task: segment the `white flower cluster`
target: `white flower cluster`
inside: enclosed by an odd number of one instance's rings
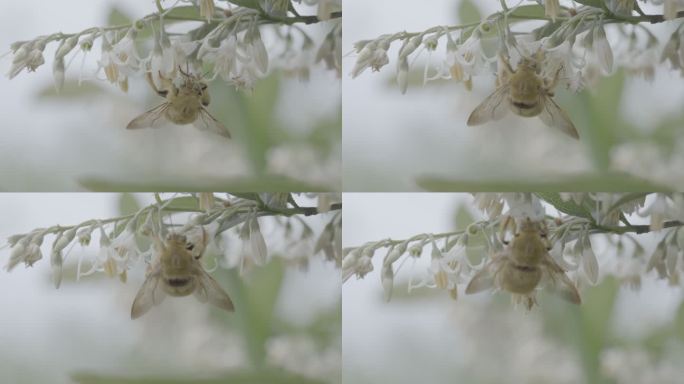
[[[515,293],[513,298],[529,307],[535,303],[534,292],[547,287],[555,288],[550,290],[575,303],[580,303],[576,287],[599,284],[601,275],[609,274],[634,287],[640,287],[641,277],[655,269],[659,278],[668,279],[671,284],[677,284],[684,269],[684,194],[676,193],[476,193],[473,204],[482,211],[487,220],[474,222],[464,230],[438,234],[420,234],[404,240],[386,239],[367,243],[362,246],[344,249],[342,265],[344,282],[352,276],[363,278],[374,269],[373,258],[382,248],[386,250],[379,276],[387,299],[391,298],[396,272],[409,259],[418,259],[429,253],[430,263],[421,280],[414,284],[412,275],[409,280],[409,290],[420,287],[446,289],[454,298],[458,297],[459,285],[468,284],[466,292],[471,293],[488,288]],[[506,270],[515,271],[507,265],[539,268],[544,278],[537,280],[529,293],[507,280]],[[606,236],[617,236],[618,258],[612,263],[597,258],[593,243],[605,241]],[[661,238],[652,255],[648,257],[643,246],[632,236],[655,231]],[[632,225],[626,218],[638,216],[650,219],[649,225]],[[551,206],[564,216],[553,219],[546,211]],[[530,249],[538,249],[544,243],[542,254],[532,257]],[[482,276],[491,273],[490,280]],[[560,284],[562,289],[554,286]]]
[[[319,201],[321,207],[301,207],[290,205],[293,197],[288,193],[266,193],[254,196],[221,198],[211,193],[202,193],[197,196],[175,197],[146,207],[131,215],[101,220],[91,220],[72,226],[57,226],[46,228],[39,228],[27,233],[10,236],[6,241],[11,250],[6,269],[10,271],[22,262],[28,267],[43,258],[42,244],[47,235],[55,236],[50,250],[54,284],[57,289],[62,282],[62,267],[66,256],[76,242],[85,247],[90,244],[94,236],[99,236],[99,251],[87,268],[83,266],[85,260],[79,258],[77,268],[77,278],[101,272],[110,277],[119,277],[123,283],[127,278],[127,272],[141,259],[149,263],[154,260],[154,254],[158,251],[152,247],[141,249],[137,240],[144,238],[157,239],[170,232],[183,234],[193,246],[191,251],[198,259],[209,245],[222,251],[222,234],[232,228],[237,228],[237,234],[241,242],[241,253],[226,249],[219,253],[219,262],[229,268],[239,267],[241,271],[247,267],[264,265],[275,255],[300,266],[305,266],[309,259],[320,253],[330,260],[339,264],[341,256],[341,225],[340,202],[331,202],[329,194],[321,194]],[[287,251],[269,253],[268,246],[261,229],[259,219],[268,216],[280,216],[284,218],[324,214],[331,218],[316,240],[312,228],[303,220],[287,220],[283,223],[286,241],[285,250],[298,249],[294,261]],[[163,221],[175,214],[186,214],[185,224],[180,227],[172,227]],[[198,205],[197,209],[178,210],[175,204],[187,204],[193,201]],[[178,223],[182,218],[175,216],[172,221]]]
[[[85,62],[85,54],[91,50],[96,39],[101,39],[101,53],[98,62],[98,72],[102,71],[108,81],[127,91],[129,77],[149,72],[154,77],[175,78],[178,70],[189,67],[201,73],[205,65],[213,69],[211,79],[219,77],[241,89],[252,90],[255,82],[268,74],[273,63],[261,35],[261,30],[265,24],[288,25],[296,23],[311,23],[340,18],[340,1],[330,0],[313,1],[318,4],[319,16],[298,16],[288,17],[290,1],[270,0],[262,1],[266,13],[258,9],[242,7],[223,9],[216,6],[213,0],[198,1],[198,17],[188,16],[187,6],[174,6],[161,12],[149,15],[129,25],[87,29],[75,34],[58,33],[12,44],[13,61],[8,75],[11,79],[24,70],[33,71],[45,63],[44,50],[49,42],[60,42],[54,58],[53,71],[56,88],[61,90],[65,76],[65,56],[79,46],[74,55],[82,53]],[[295,45],[291,30],[278,32],[274,35],[282,39],[285,48],[282,56],[297,57],[297,61],[277,60],[276,64],[285,70],[305,72],[316,63],[323,62],[330,69],[341,72],[341,22],[333,21],[329,32],[316,51],[314,40],[302,29],[296,29],[302,36],[303,43],[299,46]],[[192,29],[183,34],[168,35],[164,28],[167,18],[176,21],[205,21],[202,26]],[[140,40],[138,36],[142,30],[154,30],[153,47],[147,55],[139,52]]]
[[[403,94],[407,91],[410,65],[421,52],[435,52],[442,43],[445,50],[445,59],[435,66],[428,59],[424,72],[424,82],[439,79],[452,79],[463,82],[470,89],[473,77],[482,74],[496,74],[500,69],[499,57],[503,56],[515,64],[522,57],[542,57],[539,70],[541,77],[547,79],[557,78],[574,92],[596,82],[600,76],[613,73],[618,66],[630,73],[652,79],[657,62],[669,62],[672,68],[684,72],[684,29],[679,26],[665,44],[646,28],[635,29],[625,37],[613,38],[607,29],[612,24],[646,22],[655,23],[683,16],[678,10],[684,8],[679,0],[664,0],[664,15],[644,15],[634,1],[612,0],[606,2],[607,8],[585,5],[592,2],[568,2],[546,0],[543,4],[519,2],[485,18],[481,22],[454,26],[440,26],[414,33],[403,32],[383,35],[375,39],[359,41],[353,46],[358,57],[350,75],[355,78],[369,68],[376,72],[390,63],[389,52],[394,42],[401,42],[397,56],[397,82]],[[531,20],[546,21],[541,27],[538,23],[524,23]],[[523,30],[512,31],[514,26]],[[544,16],[538,11],[543,7]]]

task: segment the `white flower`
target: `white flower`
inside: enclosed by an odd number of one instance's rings
[[[214,64],[214,73],[222,77],[226,81],[231,81],[236,76],[235,72],[237,67],[238,49],[237,37],[232,34],[225,39],[221,41],[219,47],[215,48],[206,48],[207,52],[203,57],[206,62]],[[208,40],[201,46],[204,47]]]
[[[258,25],[255,22],[244,34],[241,44],[241,48],[245,55],[241,58],[245,66],[255,66],[262,75],[266,74],[268,70],[268,54],[260,34]]]
[[[485,54],[481,42],[481,32],[479,27],[473,31],[471,35],[457,50],[455,57],[457,61],[463,69],[464,73],[471,75],[475,75],[481,72],[486,66],[489,60]]]
[[[206,18],[208,23],[210,21],[213,16],[215,11],[214,1],[212,0],[200,0],[199,4],[200,8],[200,16]]]
[[[135,235],[131,230],[129,226],[118,236],[113,241],[109,238],[102,228],[100,228],[101,233],[100,242],[100,249],[90,269],[84,273],[80,273],[81,263],[80,259],[77,269],[77,278],[99,272],[104,272],[109,277],[114,277],[118,275],[121,281],[125,283],[127,276],[127,271],[132,263],[138,259],[141,254],[137,246],[135,239]]]
[[[545,16],[550,17],[554,22],[560,11],[560,7],[559,0],[546,0],[544,1],[545,9]]]
[[[474,193],[474,201],[476,205],[481,211],[485,213],[490,220],[495,218],[501,215],[504,205],[504,201],[502,195],[498,193]]]
[[[188,58],[196,48],[198,43],[193,41],[187,41],[182,38],[178,38],[171,40],[167,37],[164,29],[156,36],[153,50],[150,56],[144,61],[148,70],[156,81],[160,81],[159,76],[169,79],[175,78],[179,67],[182,68],[186,66],[188,62]]]
[[[655,231],[663,229],[663,225],[667,217],[669,217],[669,213],[671,209],[671,204],[669,203],[669,199],[665,193],[656,193],[655,199],[649,206],[639,213],[640,216],[647,217],[650,215],[650,227],[651,231]]]
[[[379,71],[381,68],[389,63],[389,59],[386,51],[389,49],[389,42],[385,41],[373,41],[365,44],[359,52],[356,63],[350,74],[353,79],[363,73],[366,69],[370,68],[374,71]]]
[[[573,51],[573,44],[568,38],[558,42],[553,35],[541,40],[541,46],[544,53],[541,71],[542,78],[551,79],[557,76],[565,78],[572,90],[577,91],[583,87],[583,80],[581,74],[577,69],[581,69],[585,64],[583,60],[576,57]]]
[[[613,53],[610,45],[606,37],[605,31],[602,24],[593,29],[593,43],[592,48],[593,52],[597,59],[604,73],[609,74],[612,72],[613,66]]]
[[[45,63],[45,60],[43,56],[43,52],[46,44],[44,39],[22,44],[15,50],[11,67],[7,75],[11,79],[18,75],[21,71],[25,69],[29,72],[34,72],[37,68]]]
[[[504,198],[510,208],[508,214],[516,220],[516,222],[529,219],[532,221],[537,221],[542,222],[545,218],[545,210],[541,202],[537,196],[530,193],[504,193]]]

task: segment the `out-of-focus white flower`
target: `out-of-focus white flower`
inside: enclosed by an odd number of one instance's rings
[[[214,1],[212,0],[199,0],[200,14],[200,16],[206,18],[208,23],[210,21],[213,16],[215,11]]]
[[[679,383],[684,375],[684,367],[681,363],[682,352],[677,346],[666,345],[665,351],[654,356],[649,353],[648,349],[629,347],[615,347],[604,350],[600,356],[600,368],[602,375],[618,384],[629,384],[652,383],[674,384]]]
[[[544,1],[545,9],[545,16],[551,18],[554,22],[560,11],[560,7],[559,0],[546,0]]]
[[[340,352],[341,348],[339,346],[329,345],[322,346],[314,340],[308,337],[302,336],[282,336],[271,338],[266,345],[266,358],[270,366],[280,367],[284,368],[287,372],[293,372],[308,378],[318,381],[324,381],[339,374],[341,357]]]
[[[684,5],[684,1],[680,0],[664,0],[663,13],[665,20],[673,20],[677,18],[677,14],[680,8]]]

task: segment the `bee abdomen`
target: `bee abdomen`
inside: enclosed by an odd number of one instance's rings
[[[539,103],[534,103],[516,102],[512,102],[512,105],[520,109],[531,109],[535,108],[538,104]]]
[[[169,286],[176,287],[183,287],[189,284],[191,279],[189,278],[169,278],[168,280],[167,278],[167,283]]]

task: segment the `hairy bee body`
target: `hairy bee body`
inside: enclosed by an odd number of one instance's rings
[[[502,68],[497,79],[497,89],[482,102],[470,115],[467,122],[469,126],[479,125],[494,120],[498,120],[504,117],[508,109],[517,115],[525,117],[539,116],[546,125],[557,128],[566,134],[577,139],[579,135],[568,115],[553,100],[553,89],[556,85],[558,74],[552,79],[545,79],[540,75],[537,60],[532,58],[522,58],[515,71],[511,66],[506,57],[501,57]]]
[[[492,256],[491,260],[471,280],[466,288],[466,294],[476,293],[494,287],[505,290],[522,297],[529,309],[535,302],[535,292],[540,283],[545,283],[552,292],[573,303],[579,304],[581,299],[575,286],[565,274],[565,272],[548,253],[550,249],[542,223],[532,221],[528,218],[521,223],[519,230],[504,250]]]
[[[200,302],[208,302],[227,311],[233,311],[234,307],[231,299],[214,279],[204,270],[199,261],[202,252],[193,253],[195,244],[189,243],[185,235],[170,233],[164,242],[156,238],[157,258],[150,266],[145,281],[136,296],[131,309],[131,318],[138,318],[148,311],[151,307],[160,303],[166,295],[178,297],[194,294]]]
[[[226,127],[209,113],[206,108],[210,103],[210,97],[207,84],[197,75],[191,75],[181,71],[184,80],[178,86],[170,79],[165,78],[160,73],[161,88],[157,87],[148,71],[146,79],[155,92],[166,99],[166,102],[146,112],[134,119],[128,124],[127,129],[133,129],[160,126],[163,122],[168,121],[179,125],[192,124],[202,130],[208,130],[220,135],[230,138],[230,133]]]
[[[537,116],[542,112],[543,106],[540,94],[545,92],[543,82],[537,75],[533,66],[524,61],[511,76],[509,80],[510,91],[508,96],[509,106],[512,112],[520,116],[527,117],[532,117]]]

